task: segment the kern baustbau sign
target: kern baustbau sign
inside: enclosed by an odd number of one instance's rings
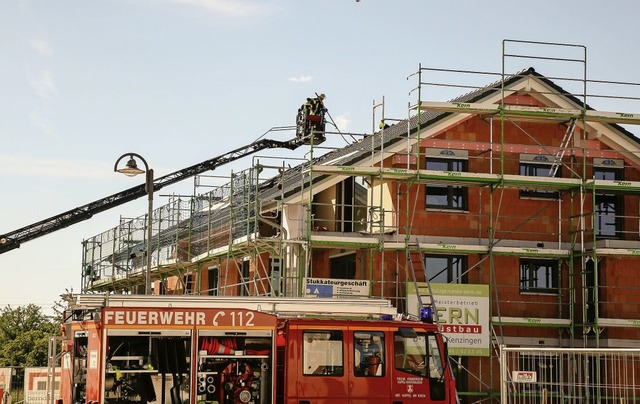
[[[433,314],[435,323],[437,321],[443,334],[448,338],[449,348],[449,354],[453,356],[490,356],[490,335],[489,324],[490,312],[489,289],[488,285],[432,283],[431,288],[434,298],[436,309]],[[408,310],[412,314],[419,315],[419,304],[414,284],[409,283],[407,289]],[[417,283],[423,305],[427,305],[430,301],[428,284],[424,283]]]

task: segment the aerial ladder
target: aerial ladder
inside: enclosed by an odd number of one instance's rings
[[[0,254],[20,247],[22,243],[26,242],[91,218],[96,214],[137,199],[147,194],[145,183],[78,207],[10,232],[0,235]],[[296,138],[286,141],[281,141],[269,139],[260,139],[224,154],[158,178],[154,180],[152,191],[157,191],[167,186],[214,169],[220,166],[265,149],[282,148],[294,150],[301,146],[310,144],[310,133],[298,130]],[[314,138],[316,145],[325,139]]]

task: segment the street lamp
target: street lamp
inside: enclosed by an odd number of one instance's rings
[[[154,179],[153,170],[148,165],[145,159],[137,153],[126,153],[119,157],[114,166],[114,171],[122,173],[128,176],[135,176],[146,172],[146,178],[145,187],[148,197],[148,208],[147,231],[147,254],[145,280],[145,294],[151,294],[151,273],[152,251],[152,230],[153,196],[154,187],[153,184]],[[124,168],[118,169],[118,165],[123,158],[128,156],[129,158]],[[145,170],[138,169],[135,157],[140,159],[145,166]]]

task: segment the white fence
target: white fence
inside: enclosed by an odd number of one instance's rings
[[[529,348],[515,348],[502,346],[500,353],[501,383],[501,403],[523,404],[538,403],[542,404],[597,403],[631,403],[640,400],[640,349]]]

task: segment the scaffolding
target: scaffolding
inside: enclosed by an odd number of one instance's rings
[[[330,175],[358,175],[406,184],[402,194],[408,199],[419,194],[415,187],[436,184],[451,195],[473,186],[481,199],[483,190],[488,190],[488,208],[478,211],[477,218],[464,207],[466,220],[461,227],[451,220],[452,211],[427,210],[430,218],[447,217],[445,226],[420,229],[409,218],[417,212],[406,203],[404,234],[407,241],[413,233],[426,238],[424,251],[434,254],[453,254],[482,257],[464,275],[481,269],[483,262],[488,264],[491,293],[493,342],[504,342],[504,327],[535,327],[557,329],[556,340],[530,338],[529,344],[553,344],[560,346],[602,348],[601,335],[606,327],[636,328],[638,322],[631,312],[614,318],[627,296],[637,293],[638,285],[618,279],[610,284],[602,282],[599,266],[603,257],[631,258],[639,252],[638,200],[639,182],[619,177],[626,167],[636,179],[639,153],[637,139],[626,139],[625,130],[617,125],[607,130],[616,136],[608,136],[602,124],[639,124],[640,115],[632,113],[593,111],[587,104],[587,97],[637,101],[637,97],[587,94],[586,48],[574,45],[506,40],[503,44],[503,69],[496,84],[483,87],[482,91],[495,90],[492,98],[474,103],[478,88],[453,102],[430,102],[420,100],[422,86],[451,86],[447,84],[421,81],[423,72],[445,70],[419,68],[418,103],[412,107],[418,111],[414,142],[408,142],[407,169],[402,168],[396,153],[392,168],[383,162],[394,151],[385,152],[382,140],[376,163],[366,166],[312,166],[314,173]],[[513,257],[535,260],[556,260],[560,267],[547,282],[557,290],[554,297],[542,296],[537,302],[528,297],[516,301],[523,289],[523,284],[500,284],[496,275],[495,257]],[[504,67],[509,58],[527,58],[577,63],[582,67],[583,77],[567,79],[582,86],[580,93],[569,93],[530,69],[508,76]],[[484,142],[445,136],[441,138],[422,137],[424,133],[441,133],[456,124],[446,120],[460,120],[461,114],[463,119],[478,117],[490,126],[490,142]],[[484,162],[485,172],[455,169],[425,170],[421,160],[440,153],[440,159],[455,155],[452,150],[463,150],[470,167],[472,158],[477,159],[476,168]],[[579,58],[564,58],[511,54],[505,49],[514,44],[578,49],[584,54]],[[529,214],[516,215],[503,213],[505,194],[515,190],[524,198],[541,199],[540,207]],[[563,127],[558,145],[541,144],[525,127],[548,122]],[[524,173],[512,174],[515,162],[522,165],[522,161],[509,161],[514,152],[531,159],[530,164],[544,165],[547,175]],[[471,397],[492,399],[497,350],[494,344],[493,359],[488,363],[489,379],[482,381],[485,392],[466,392]],[[532,93],[551,99],[564,97],[565,101],[549,107],[536,98],[534,105],[513,105]],[[507,131],[511,137],[514,127],[523,134],[524,144],[510,144],[505,141]],[[380,246],[383,252],[401,248],[400,244],[387,242]],[[635,344],[634,338],[616,342],[617,338],[609,337],[607,344]],[[620,213],[620,197],[631,200],[625,213]],[[593,81],[598,84],[638,86],[634,83]],[[448,70],[457,74],[489,74],[484,72]],[[492,139],[496,122],[499,126],[499,142]],[[511,86],[520,80],[528,82],[516,91]],[[416,244],[404,242],[408,251],[416,249]],[[568,171],[569,176],[555,177],[561,169]],[[437,242],[428,243],[429,234],[436,235]],[[421,110],[429,116],[424,121],[420,116]],[[466,226],[471,222],[479,223],[477,227]],[[616,290],[627,291],[617,296]],[[407,254],[407,263],[414,260]],[[565,215],[567,205],[571,214]]]
[[[458,359],[458,367],[467,383],[461,394],[474,401],[495,400],[499,385],[498,344],[594,348],[627,343],[624,332],[611,332],[603,342],[604,329],[634,331],[640,324],[640,318],[623,308],[627,298],[640,290],[636,280],[622,281],[619,266],[607,268],[605,260],[631,260],[640,255],[640,151],[637,140],[620,125],[640,124],[640,114],[596,111],[586,103],[592,100],[639,101],[633,96],[588,93],[588,85],[633,87],[639,84],[586,79],[586,48],[578,45],[504,40],[501,73],[424,68],[408,77],[418,79],[418,86],[409,93],[419,98],[408,106],[408,119],[390,119],[384,115],[384,103],[372,103],[373,126],[371,134],[347,134],[359,140],[337,150],[312,144],[304,162],[291,168],[285,158],[255,156],[249,169],[230,174],[229,182],[197,195],[202,177],[197,177],[193,197],[177,197],[153,212],[153,279],[161,289],[155,292],[227,295],[306,296],[308,278],[354,278],[368,282],[367,297],[390,299],[401,313],[416,309],[405,287],[409,283],[443,279],[447,282],[489,285],[490,358]],[[149,220],[143,217],[123,220],[119,226],[83,242],[83,291],[137,292],[144,283],[143,259],[144,229]],[[544,76],[530,67],[513,74],[508,63],[522,59],[579,66],[577,77]],[[423,94],[437,93],[441,89],[469,92],[448,102],[423,101]],[[380,108],[384,122],[398,122],[375,133],[376,112]],[[433,294],[417,284],[418,301],[431,301]],[[468,77],[485,80],[488,75],[496,80],[489,85],[470,85]],[[423,78],[440,75],[462,79],[462,84]],[[428,267],[413,280],[412,268],[418,261]],[[521,46],[544,53],[512,53]],[[521,199],[531,211],[512,209]],[[533,330],[527,338],[512,330]],[[510,276],[503,265],[519,267]],[[523,278],[523,272],[546,278]],[[538,133],[549,133],[549,139],[539,140]],[[328,136],[345,136],[339,132],[324,132]],[[566,50],[576,56],[561,57]],[[540,268],[540,262],[556,264]],[[432,160],[447,163],[432,166]]]

